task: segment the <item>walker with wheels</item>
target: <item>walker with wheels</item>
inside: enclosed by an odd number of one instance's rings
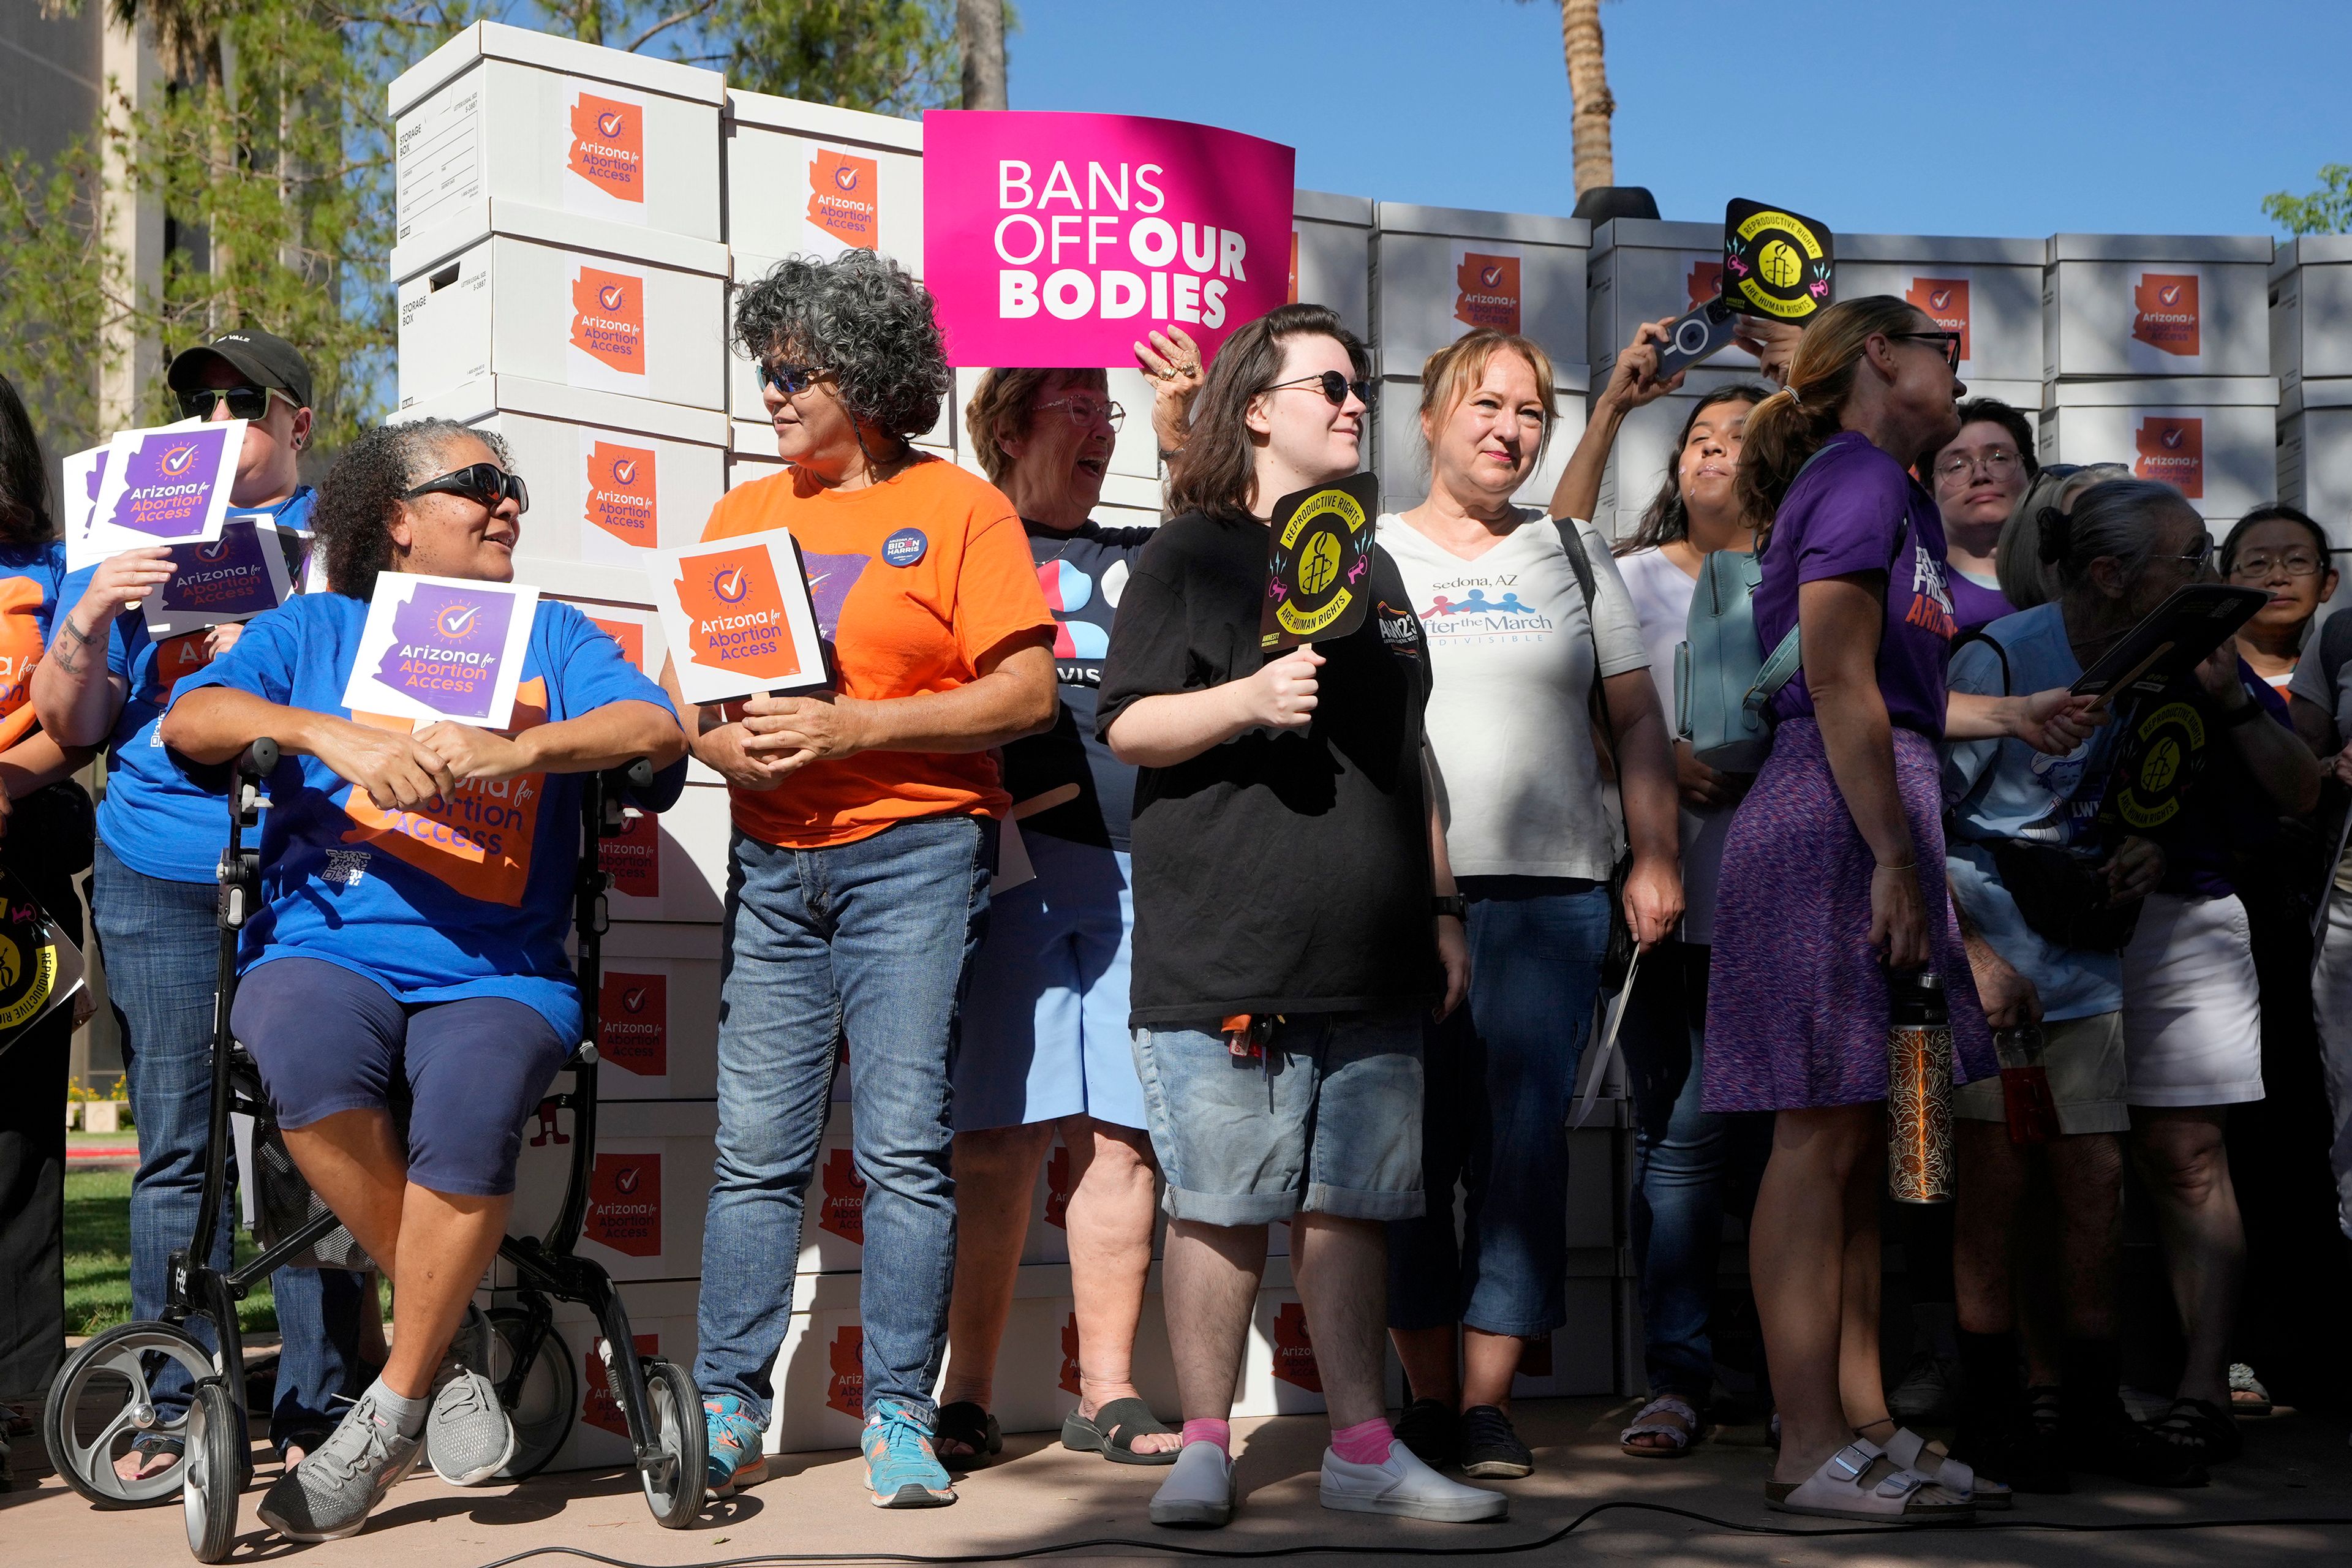
[[[144,1507],[182,1497],[189,1549],[202,1563],[225,1562],[235,1542],[238,1497],[253,1475],[237,1302],[278,1267],[371,1268],[356,1241],[299,1177],[279,1135],[256,1066],[231,1032],[239,935],[259,900],[259,855],[243,841],[258,822],[265,782],[280,759],[276,742],[261,739],[238,760],[231,783],[229,842],[218,867],[220,948],[206,1163],[198,1215],[189,1247],[171,1254],[162,1320],[124,1323],[94,1337],[69,1355],[55,1380],[43,1414],[43,1437],[55,1468],[77,1491],[100,1508]],[[598,1323],[610,1394],[624,1417],[645,1497],[659,1525],[685,1529],[705,1500],[705,1427],[700,1397],[686,1367],[625,1352],[635,1343],[621,1296],[601,1266],[573,1255],[586,1215],[596,1126],[597,1013],[609,876],[598,867],[598,841],[624,830],[624,793],[651,786],[654,771],[643,761],[583,779],[582,839],[573,894],[583,1018],[583,1042],[563,1065],[573,1085],[541,1106],[572,1112],[572,1159],[563,1205],[546,1237],[505,1237],[499,1254],[515,1270],[517,1305],[467,1315],[478,1342],[475,1364],[491,1377],[517,1433],[516,1452],[500,1479],[522,1479],[546,1465],[568,1434],[580,1403],[569,1350],[553,1326],[551,1298],[586,1305]],[[234,1119],[250,1118],[257,1256],[225,1272],[207,1267],[227,1204]],[[171,1437],[182,1444],[182,1462],[144,1481],[123,1480],[113,1465],[139,1437]],[[178,1363],[194,1382],[184,1415],[173,1422],[158,1412],[150,1390],[166,1363]],[[210,1352],[185,1326],[193,1317],[209,1325],[219,1349]]]

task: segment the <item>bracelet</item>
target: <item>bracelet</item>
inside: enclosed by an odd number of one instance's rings
[[[1875,869],[1879,871],[1898,872],[1916,870],[1918,863],[1916,858],[1912,861],[1897,865],[1877,864]]]

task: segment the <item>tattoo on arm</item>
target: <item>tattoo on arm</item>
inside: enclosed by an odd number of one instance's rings
[[[80,651],[88,646],[89,639],[68,616],[62,622],[60,630],[51,647],[51,657],[69,675],[79,676],[81,672],[77,658]]]

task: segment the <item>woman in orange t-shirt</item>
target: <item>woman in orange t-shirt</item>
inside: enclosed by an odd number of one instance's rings
[[[713,511],[705,540],[788,528],[800,547],[835,679],[831,692],[706,708],[689,727],[694,753],[730,782],[734,823],[719,1049],[719,1151],[706,1226],[696,1379],[706,1396],[709,1487],[721,1496],[759,1477],[773,1393],[771,1372],[789,1324],[806,1190],[818,1161],[839,1039],[849,1041],[856,1172],[865,1186],[861,1311],[868,1492],[877,1507],[939,1506],[955,1499],[930,1442],[954,1253],[950,1069],[964,976],[983,927],[1005,795],[990,749],[1050,727],[1057,710],[1054,627],[1014,508],[987,482],[911,446],[937,423],[951,380],[929,294],[887,258],[854,249],[836,261],[785,260],[737,300],[736,343],[757,362],[785,471],[732,490]]]

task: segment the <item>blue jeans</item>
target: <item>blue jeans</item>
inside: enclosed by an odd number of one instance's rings
[[[961,993],[985,921],[997,827],[986,818],[950,816],[912,819],[860,840],[812,851],[778,847],[736,833],[730,858],[719,1034],[717,1159],[704,1235],[696,1382],[706,1396],[737,1395],[763,1426],[772,1405],[772,1370],[789,1326],[807,1186],[816,1168],[839,1041],[847,1038],[856,1171],[866,1184],[861,1304],[865,1409],[886,1399],[929,1414],[942,1355],[955,1246],[950,1103]]]
[[[1495,1335],[1545,1335],[1565,1323],[1566,1124],[1578,1069],[1589,1034],[1613,913],[1606,887],[1568,879],[1465,878],[1473,981],[1467,1006],[1438,1027],[1424,1070],[1424,1215],[1389,1226],[1389,1315],[1391,1328],[1408,1331],[1462,1323]],[[1452,1198],[1458,1179],[1465,1188],[1465,1215],[1457,1243]]]
[[[1708,1323],[1716,1292],[1723,1217],[1727,1208],[1743,1216],[1752,1209],[1755,1187],[1769,1149],[1771,1114],[1716,1115],[1700,1109],[1710,949],[1670,940],[1643,956],[1621,1035],[1634,1102],[1635,1131],[1631,1234],[1641,1293],[1647,1381],[1653,1394],[1676,1394],[1704,1410],[1716,1378]]]
[[[190,1246],[199,1205],[206,1154],[218,943],[214,885],[152,879],[122,863],[101,841],[95,851],[92,904],[109,996],[121,1038],[141,1157],[130,1203],[133,1318],[152,1321],[164,1311],[168,1255]],[[357,1395],[365,1382],[357,1352],[362,1276],[347,1270],[279,1268],[271,1277],[281,1343],[269,1433],[278,1446],[332,1429],[343,1413],[333,1402]],[[155,1385],[157,1405],[176,1420],[188,1400],[186,1375],[172,1363]],[[218,1229],[210,1266],[229,1268],[236,1211],[230,1208]],[[187,1325],[209,1347],[212,1334],[201,1319]]]

